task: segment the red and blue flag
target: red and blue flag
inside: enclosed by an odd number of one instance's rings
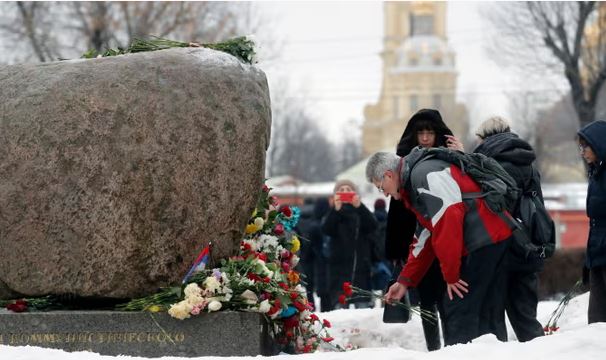
[[[193,265],[183,279],[181,284],[184,284],[196,273],[201,271],[205,269],[206,265],[210,259],[210,244],[204,248],[198,256],[195,261]]]

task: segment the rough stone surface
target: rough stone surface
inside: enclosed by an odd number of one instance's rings
[[[229,312],[221,312],[205,314],[181,321],[172,318],[167,314],[153,314],[142,312],[96,312],[62,311],[43,313],[0,313],[0,345],[23,346],[27,345],[61,349],[68,351],[90,351],[105,355],[123,355],[147,357],[177,356],[181,357],[274,355],[277,348],[269,335],[267,324],[259,313]]]
[[[223,53],[201,48],[184,48],[89,60],[76,60],[34,65],[0,66],[0,286],[0,297],[8,297],[10,292],[31,296],[50,294],[128,298],[153,293],[160,287],[179,282],[199,251],[211,240],[214,244],[213,260],[234,253],[263,181],[265,153],[268,145],[271,121],[270,102],[266,78],[263,72]]]

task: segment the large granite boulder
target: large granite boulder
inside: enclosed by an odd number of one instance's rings
[[[268,146],[271,121],[270,102],[266,78],[263,72],[223,53],[201,48],[183,48],[88,60],[74,60],[35,65],[0,66],[0,298],[15,295],[69,294],[86,297],[131,298],[155,292],[160,287],[178,283],[200,250],[210,241],[214,243],[213,259],[234,254],[263,182],[265,153]]]

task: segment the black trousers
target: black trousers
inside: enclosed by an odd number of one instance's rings
[[[590,289],[588,313],[588,323],[602,322],[606,322],[606,266],[602,266],[600,267],[594,267],[590,269]]]
[[[420,309],[433,313],[437,319],[440,313],[440,319],[444,319],[443,314],[442,301],[445,291],[446,284],[445,284],[437,259],[432,265],[419,284],[416,289],[418,293]],[[422,325],[427,348],[430,352],[441,348],[441,342],[439,321],[434,322],[428,319],[422,318]],[[442,326],[444,332],[445,328]]]
[[[495,244],[486,246],[471,253],[461,259],[460,278],[468,283],[468,293],[461,299],[455,293],[452,301],[446,293],[443,298],[445,335],[445,344],[450,345],[461,343],[466,343],[482,335],[490,333],[495,334],[500,341],[507,341],[507,333],[504,316],[506,280],[505,256],[509,239]]]
[[[543,327],[536,318],[538,301],[538,276],[537,272],[511,271],[508,271],[506,304],[505,307],[507,315],[517,338],[521,342],[525,342],[544,335]]]

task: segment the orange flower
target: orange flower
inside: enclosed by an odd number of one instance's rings
[[[300,278],[298,272],[291,270],[290,270],[287,276],[289,281],[290,282],[294,284],[298,283]]]

